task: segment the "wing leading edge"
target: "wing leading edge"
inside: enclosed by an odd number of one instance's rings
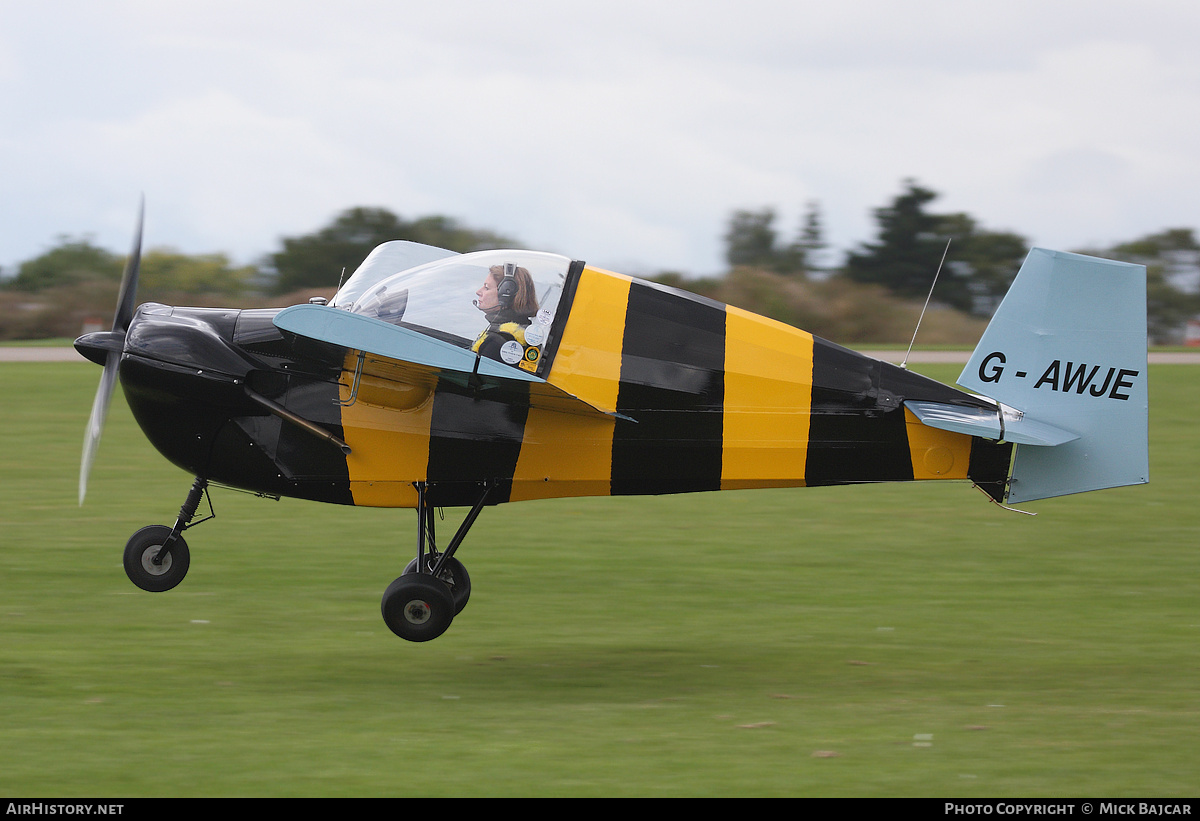
[[[283,331],[387,360],[390,373],[422,384],[435,377],[443,377],[472,388],[513,393],[514,397],[528,395],[528,404],[561,412],[626,418],[612,409],[604,409],[562,390],[533,374],[481,356],[475,352],[404,327],[323,305],[310,304],[293,306],[280,311],[273,323]]]

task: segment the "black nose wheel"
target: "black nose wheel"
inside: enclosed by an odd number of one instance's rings
[[[198,476],[193,483],[174,527],[155,525],[144,527],[133,534],[126,545],[123,560],[124,569],[129,579],[140,589],[151,592],[162,592],[172,589],[182,581],[190,567],[190,552],[187,544],[181,534],[183,530],[215,517],[212,513],[210,499],[210,516],[196,522],[192,521],[199,505],[207,490],[207,480]]]
[[[190,552],[184,539],[178,535],[171,541],[172,528],[162,525],[153,525],[142,528],[132,536],[125,547],[123,564],[126,574],[137,587],[150,592],[162,592],[172,589],[184,579],[190,565]],[[170,547],[163,549],[169,540]]]
[[[400,576],[388,587],[383,596],[381,607],[383,619],[391,631],[405,640],[416,642],[428,641],[441,635],[450,625],[455,614],[455,605],[449,589],[443,582],[427,574],[413,573]]]

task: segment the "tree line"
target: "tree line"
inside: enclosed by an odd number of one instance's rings
[[[825,247],[819,203],[808,202],[801,224],[792,238],[781,237],[775,229],[776,212],[770,208],[733,213],[724,238],[730,272],[717,281],[704,283],[711,296],[726,295],[733,280],[759,277],[767,271],[781,279],[775,291],[783,293],[791,281],[821,280],[830,304],[854,286],[876,286],[899,300],[924,301],[937,278],[931,301],[968,317],[989,318],[1010,286],[1031,245],[1028,239],[1014,232],[990,230],[967,213],[937,213],[930,208],[938,193],[909,179],[891,202],[873,211],[877,236],[848,252],[843,263],[830,271],[815,263],[819,252]],[[1148,333],[1153,344],[1170,344],[1182,341],[1187,321],[1200,314],[1200,245],[1192,228],[1171,228],[1106,247],[1071,249],[1086,254],[1147,265]]]
[[[795,231],[787,237],[778,230],[774,208],[735,211],[729,217],[723,237],[727,269],[717,277],[697,278],[666,271],[652,278],[802,327],[820,336],[848,343],[907,342],[936,272],[940,271],[920,341],[927,343],[973,343],[1010,284],[1030,246],[1027,239],[1013,232],[990,230],[966,213],[939,213],[931,209],[939,194],[910,179],[890,202],[874,210],[875,237],[848,251],[840,265],[821,265],[827,249],[820,203],[810,200]],[[313,293],[329,294],[376,245],[392,239],[405,239],[461,252],[521,245],[512,238],[437,215],[407,220],[383,208],[354,207],[343,212],[316,232],[282,239],[280,248],[253,265],[235,266],[225,254],[188,255],[155,247],[143,254],[138,298],[174,304],[256,307],[302,301]],[[61,237],[48,252],[20,264],[0,285],[0,339],[31,339],[77,335],[88,321],[102,326],[110,320],[125,259],[82,238]],[[1149,330],[1153,343],[1180,342],[1186,321],[1200,312],[1200,246],[1191,228],[1174,228],[1104,248],[1073,250],[1147,265]]]

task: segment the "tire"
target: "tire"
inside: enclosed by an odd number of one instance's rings
[[[445,564],[442,571],[438,577],[450,590],[455,606],[454,614],[457,616],[465,607],[469,599],[471,591],[471,583],[469,575],[464,565],[452,556]],[[407,566],[403,572],[404,576],[418,572],[417,565],[418,560],[414,558]],[[427,573],[432,570],[432,565],[426,568]],[[427,563],[431,560],[426,556]]]
[[[134,585],[149,592],[164,592],[177,586],[187,574],[190,564],[190,551],[182,536],[177,537],[161,564],[155,565],[153,560],[170,534],[172,528],[161,525],[143,527],[129,539],[125,548],[123,561],[125,572]]]
[[[385,624],[398,636],[411,642],[424,642],[438,637],[449,627],[455,614],[453,598],[448,587],[436,578],[422,573],[412,573],[400,576],[389,585],[382,598],[381,611]]]

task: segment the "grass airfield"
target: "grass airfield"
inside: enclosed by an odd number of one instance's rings
[[[413,512],[334,507],[213,490],[217,518],[188,531],[192,570],[176,590],[156,595],[136,590],[120,568],[123,543],[143,524],[172,523],[192,480],[152,451],[117,392],[83,507],[75,503],[83,432],[100,369],[85,363],[0,364],[4,385],[0,470],[0,794],[57,797],[222,796],[680,796],[1195,797],[1200,766],[1200,509],[1198,505],[1200,368],[1186,365],[1151,365],[1151,484],[1030,504],[1034,517],[1005,512],[967,484],[895,485],[525,503],[486,509],[458,554],[473,576],[472,600],[444,637],[418,646],[393,637],[379,617],[379,597],[416,551]],[[958,366],[923,365],[913,369],[953,382]],[[464,512],[448,509],[438,535],[446,542]]]

